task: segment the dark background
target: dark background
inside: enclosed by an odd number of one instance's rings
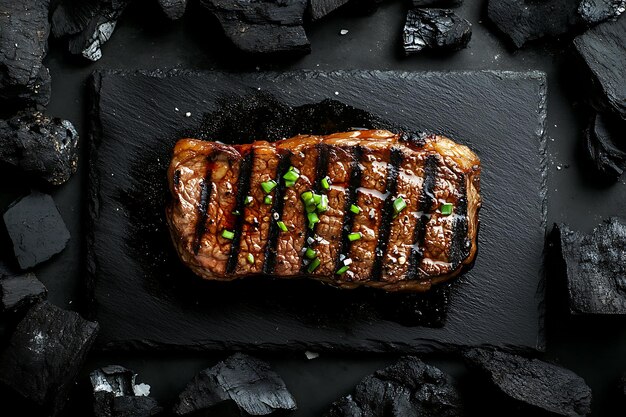
[[[300,58],[258,59],[237,54],[224,37],[216,21],[192,1],[185,18],[173,23],[161,15],[155,1],[139,0],[123,15],[111,40],[103,47],[103,59],[93,64],[69,55],[63,42],[52,41],[46,62],[52,74],[52,99],[48,109],[49,114],[73,120],[83,139],[82,160],[77,174],[66,184],[54,189],[41,188],[52,194],[73,237],[64,253],[34,270],[49,289],[49,299],[62,308],[83,309],[82,295],[85,211],[83,194],[87,181],[86,150],[86,80],[94,69],[160,69],[182,68],[232,70],[343,69],[371,69],[425,71],[488,69],[511,70],[542,70],[548,74],[548,126],[549,179],[548,224],[567,222],[575,229],[588,231],[609,215],[626,215],[626,178],[613,185],[603,184],[595,178],[580,154],[582,135],[588,116],[584,100],[586,84],[570,51],[570,38],[532,44],[520,51],[512,51],[485,18],[485,2],[470,0],[456,11],[473,23],[473,36],[468,48],[452,54],[426,54],[404,58],[401,47],[401,34],[406,8],[402,1],[388,1],[373,15],[364,17],[344,9],[307,27],[313,53]],[[547,351],[541,356],[568,367],[583,376],[594,392],[594,415],[606,415],[612,405],[612,395],[618,378],[626,369],[626,329],[622,320],[611,318],[569,318],[564,312],[564,292],[556,288],[548,298]],[[262,354],[282,376],[298,402],[299,409],[293,416],[317,416],[335,399],[349,392],[361,378],[396,359],[395,355],[339,355],[325,354],[314,360],[307,360],[303,353]],[[83,374],[98,366],[114,363],[127,366],[139,373],[138,380],[152,385],[152,395],[167,406],[196,372],[226,356],[228,352],[186,354],[93,354]],[[0,195],[0,210],[18,196],[28,192],[28,184],[4,173]],[[426,359],[465,380],[465,368],[454,358],[434,355]],[[72,415],[85,415],[83,400],[74,396],[68,412]],[[548,282],[556,282],[561,275],[548,271]],[[10,250],[4,241],[3,256],[10,256]],[[350,30],[344,37],[338,33],[341,29]]]

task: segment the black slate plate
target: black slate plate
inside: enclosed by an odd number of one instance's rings
[[[93,300],[93,313],[101,324],[100,346],[106,349],[133,348],[217,349],[221,348],[385,351],[389,350],[416,351],[472,345],[495,345],[525,349],[543,349],[541,268],[545,225],[545,165],[544,161],[545,79],[543,73],[478,72],[446,73],[358,72],[258,74],[190,73],[96,73],[94,79],[94,119],[90,186],[91,198],[91,232],[88,241],[89,286]],[[161,249],[169,245],[162,223],[146,222],[146,207],[163,207],[162,183],[145,181],[168,164],[166,150],[179,138],[198,129],[203,113],[214,112],[226,104],[259,94],[269,93],[288,106],[300,106],[331,98],[366,111],[387,122],[414,131],[440,132],[472,147],[481,158],[484,206],[481,213],[480,250],[474,269],[452,285],[447,317],[442,327],[406,326],[371,313],[376,305],[354,302],[360,297],[358,292],[348,294],[305,281],[243,281],[225,284],[205,283],[193,278],[177,262],[163,269]],[[387,296],[379,293],[373,303]],[[328,297],[320,300],[320,290]]]

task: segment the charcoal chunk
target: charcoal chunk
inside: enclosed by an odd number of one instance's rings
[[[464,354],[469,367],[477,371],[494,387],[498,394],[507,398],[521,415],[548,415],[574,417],[588,415],[591,411],[591,390],[582,378],[569,370],[537,359],[528,359],[517,355],[486,349],[472,349]],[[487,402],[497,400],[491,396],[483,400]]]
[[[249,53],[265,54],[272,53],[310,53],[310,44],[303,27],[303,16],[307,6],[307,0],[265,0],[261,1],[217,0],[200,0],[202,4],[216,16],[226,35],[239,50]]]
[[[590,125],[586,130],[585,135],[587,152],[597,171],[604,177],[616,181],[622,174],[626,166],[626,139],[623,132],[626,132],[626,122],[622,121],[616,117],[606,113],[598,113],[590,120]]]
[[[70,121],[57,118],[51,118],[39,112],[21,112],[6,120],[0,120],[0,162],[18,168],[23,172],[41,179],[52,185],[59,185],[67,181],[77,170],[79,135]]]
[[[472,32],[471,25],[467,20],[460,17],[450,10],[442,9],[413,9],[408,12],[403,34],[403,42],[404,50],[407,55],[421,51],[425,49],[456,50],[466,47],[471,37]]]
[[[463,0],[409,0],[413,7],[453,7],[460,6],[463,2]]]
[[[582,0],[579,6],[578,11],[582,18],[589,24],[596,24],[601,22],[621,15],[626,9],[626,0]]]
[[[4,111],[34,106],[45,106],[49,103],[51,81],[49,72],[42,62],[47,52],[47,42],[50,26],[48,19],[49,0],[0,0],[0,109]]]
[[[579,0],[488,0],[488,17],[502,33],[512,42],[515,47],[520,48],[529,41],[547,37],[557,37],[583,25],[583,21],[578,12]]]
[[[158,0],[160,6],[163,11],[168,18],[172,20],[176,20],[180,18],[184,15],[186,8],[187,4],[187,0]]]
[[[356,387],[353,394],[343,397],[331,405],[331,407],[324,415],[328,417],[354,417],[369,416],[373,417],[394,416],[455,417],[465,415],[464,408],[458,392],[450,376],[433,366],[428,365],[414,357],[403,357],[397,363],[364,378]]]
[[[559,225],[556,230],[559,241],[562,260],[565,263],[570,312],[574,314],[626,314],[626,223],[623,219],[611,218],[604,222],[588,235],[574,231],[564,224]]]
[[[332,12],[342,6],[349,2],[351,0],[309,0],[309,10],[312,20],[318,20]]]
[[[296,410],[297,406],[293,397],[278,374],[272,370],[268,363],[238,352],[211,368],[204,370],[197,374],[180,395],[174,409],[174,413],[179,416],[184,416],[203,411],[210,411],[217,407],[229,405],[238,410],[236,415],[253,416],[269,415],[278,411]]]
[[[58,38],[65,36],[69,36],[69,51],[73,54],[80,55],[92,61],[98,61],[102,56],[102,46],[113,34],[117,21],[128,4],[128,0],[60,0],[52,12],[52,35]]]
[[[48,415],[55,416],[64,406],[69,388],[71,388],[97,334],[98,324],[81,318],[77,313],[63,310],[45,301],[32,308],[18,325],[11,338],[8,346],[0,355],[0,384],[17,394],[16,398],[22,398],[30,402],[40,412],[31,415]]]
[[[595,92],[605,108],[618,114],[622,119],[626,120],[626,74],[626,32],[626,16],[622,16],[617,20],[603,23],[591,29],[574,39],[574,45],[577,52],[583,60],[591,75],[594,83]]]
[[[47,294],[47,290],[43,283],[40,282],[32,272],[21,275],[0,276],[0,312],[15,312],[29,306],[46,298]]]
[[[21,268],[27,269],[47,260],[64,249],[70,239],[70,235],[60,214],[51,196],[46,194],[35,191],[13,203],[3,216],[6,228],[13,245],[14,253]]]

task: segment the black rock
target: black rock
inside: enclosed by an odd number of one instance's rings
[[[309,0],[309,12],[312,20],[317,20],[327,15],[342,6],[349,2],[351,0]]]
[[[148,396],[150,387],[145,384],[135,385],[136,374],[133,371],[117,365],[112,365],[101,368],[94,371],[90,374],[90,379],[92,386],[94,397],[94,413],[95,417],[144,417],[155,416],[161,413],[163,410],[154,399]]]
[[[272,370],[267,363],[247,355],[236,353],[216,365],[197,374],[180,395],[173,409],[174,413],[179,416],[186,416],[198,412],[208,412],[218,407],[230,406],[237,416],[256,416],[269,415],[275,412],[295,410],[297,406],[293,397],[278,374]]]
[[[307,0],[271,0],[257,1],[221,0],[201,0],[201,3],[217,17],[227,37],[233,42],[236,47],[245,52],[262,54],[273,53],[310,53],[310,44],[303,27],[303,18],[307,5]]]
[[[16,394],[15,400],[22,398],[40,411],[36,415],[56,415],[64,406],[69,389],[73,386],[76,377],[97,334],[98,324],[83,319],[76,313],[63,310],[45,301],[32,308],[18,325],[12,336],[7,347],[0,355],[0,383]],[[3,406],[11,409],[5,402]]]
[[[408,12],[403,34],[403,42],[404,50],[407,55],[427,49],[450,50],[457,50],[466,47],[471,37],[472,32],[471,25],[467,20],[460,17],[450,10],[442,9],[413,9]]]
[[[0,0],[0,112],[36,105],[41,106],[47,105],[50,97],[51,79],[47,68],[43,65],[42,61],[47,52],[47,42],[50,26],[48,19],[49,0]]]
[[[460,6],[463,2],[463,0],[409,0],[413,7],[453,7]]]
[[[19,168],[22,172],[38,177],[52,185],[59,185],[67,181],[72,174],[76,172],[78,160],[78,147],[79,135],[70,121],[57,118],[51,118],[39,112],[21,112],[6,120],[0,120],[0,162]]]
[[[587,152],[597,171],[603,176],[609,179],[616,180],[621,176],[626,167],[626,133],[626,122],[622,121],[616,117],[606,113],[597,113],[591,120],[590,125],[586,130],[585,135]]]
[[[184,15],[187,5],[187,0],[158,0],[160,6],[163,11],[168,18],[172,20],[176,20],[180,18]]]
[[[610,218],[599,226],[589,235],[574,231],[564,224],[559,225],[556,230],[560,245],[561,256],[565,264],[569,301],[570,312],[576,314],[626,314],[626,222],[617,218]]]
[[[589,24],[596,24],[601,22],[621,15],[626,9],[626,0],[582,0],[579,6],[578,11],[582,18]]]
[[[403,357],[397,363],[364,378],[356,387],[353,393],[340,399],[331,405],[330,410],[325,413],[325,417],[359,417],[364,416],[375,417],[392,416],[455,417],[464,415],[464,408],[457,389],[449,376],[437,368],[426,364],[414,357]]]
[[[508,410],[515,409],[521,415],[548,415],[575,417],[588,415],[591,411],[592,392],[583,379],[570,370],[536,359],[528,359],[517,355],[486,349],[472,349],[464,354],[469,367],[479,372],[495,390],[498,396],[502,396],[509,400],[512,407]],[[492,401],[496,402],[499,398],[488,395],[483,399],[477,399],[487,404]]]
[[[28,273],[21,275],[2,276],[0,273],[0,312],[5,312],[9,311],[14,312],[22,309],[46,298],[47,294],[47,289],[36,277],[34,273]]]
[[[498,28],[501,32],[511,40],[515,47],[519,48],[529,41],[546,37],[557,37],[583,25],[582,19],[578,13],[578,6],[581,0],[489,0],[488,7],[488,17]]]
[[[115,28],[118,19],[128,4],[128,0],[60,0],[52,12],[52,35],[58,38],[65,36],[69,36],[69,49],[72,54],[80,55],[92,61],[96,61],[102,57],[101,47],[111,36]]]
[[[51,196],[35,191],[13,203],[3,215],[6,228],[13,245],[13,250],[21,269],[27,269],[47,260],[64,249],[70,239],[70,235],[60,214]]]
[[[577,52],[583,59],[592,76],[595,90],[600,102],[608,109],[616,113],[626,121],[626,44],[626,16],[621,16],[618,20],[605,22],[591,29],[574,39],[574,45]]]

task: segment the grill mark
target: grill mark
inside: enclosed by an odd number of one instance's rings
[[[342,225],[340,246],[337,258],[335,261],[335,272],[341,267],[342,263],[340,259],[341,255],[348,256],[348,252],[350,248],[351,244],[348,236],[351,232],[353,227],[355,214],[350,211],[350,206],[356,202],[359,188],[361,183],[362,169],[361,171],[360,161],[363,151],[362,146],[358,145],[352,149],[352,159],[350,176],[345,199],[343,224]]]
[[[398,148],[392,148],[390,154],[390,161],[388,165],[386,184],[385,190],[387,194],[382,211],[381,223],[379,229],[377,244],[376,246],[374,263],[370,275],[370,280],[379,281],[382,273],[382,260],[387,251],[388,244],[394,212],[393,209],[393,203],[397,190],[397,183],[398,175],[403,158],[402,150]]]
[[[209,200],[212,188],[211,178],[212,174],[211,163],[207,167],[207,171],[201,184],[200,203],[198,206],[198,216],[196,226],[193,250],[195,255],[197,256],[201,245],[201,240],[206,230],[206,225],[208,205]],[[206,159],[210,159],[208,155]]]
[[[466,180],[466,175],[461,175],[458,190],[459,197],[456,205],[454,209],[454,220],[452,229],[453,233],[450,245],[449,257],[448,261],[453,269],[469,256],[469,251],[471,247],[471,242],[468,238],[467,199]]]
[[[438,159],[436,155],[429,155],[426,160],[424,171],[424,179],[422,189],[420,196],[419,212],[422,213],[416,224],[414,231],[413,242],[409,259],[409,264],[407,276],[407,280],[413,280],[418,278],[418,272],[420,264],[424,254],[424,243],[426,227],[428,220],[428,214],[431,210],[434,202],[434,197],[433,193],[436,182],[436,175],[438,163]]]
[[[284,206],[284,198],[286,187],[283,177],[290,167],[291,159],[291,151],[281,155],[277,168],[277,176],[275,180],[277,183],[272,204],[269,229],[265,249],[265,257],[262,270],[264,274],[272,274],[274,270],[277,251],[277,241],[279,233],[279,228],[277,223],[282,217]],[[278,220],[274,218],[278,214]]]
[[[245,206],[245,197],[249,194],[252,169],[252,165],[254,160],[254,150],[252,147],[250,150],[241,161],[237,183],[237,193],[235,210],[239,212],[238,220],[235,221],[234,230],[234,235],[226,267],[226,273],[230,274],[234,272],[236,268],[238,259],[240,252],[240,246],[243,224],[242,218]]]
[[[328,169],[328,145],[321,143],[316,145],[317,151],[317,155],[315,177],[312,182],[313,186],[313,193],[320,193],[321,187],[321,180],[327,175]],[[308,247],[308,240],[315,235],[315,230],[317,227],[317,223],[312,230],[308,225],[308,213],[304,209],[305,229],[304,248]],[[301,254],[301,272],[304,273],[307,271],[307,260],[303,254]]]

